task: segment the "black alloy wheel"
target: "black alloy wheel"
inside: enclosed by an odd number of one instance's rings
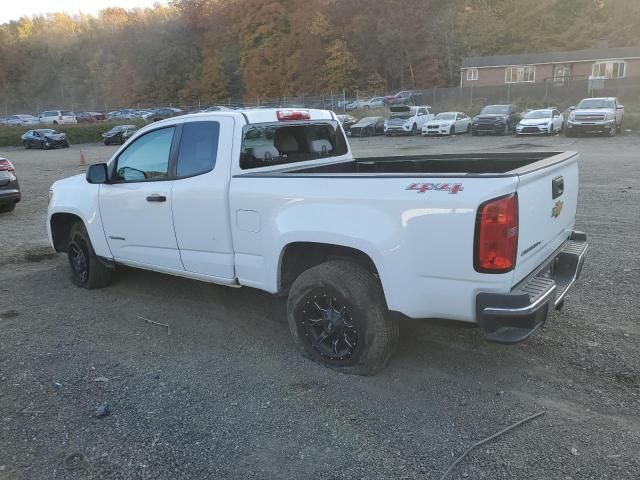
[[[309,294],[305,300],[303,309],[300,315],[300,325],[308,342],[318,354],[330,360],[345,360],[349,358],[355,353],[358,346],[358,329],[345,304],[341,301],[334,297],[335,293],[330,293],[326,291],[318,290]]]
[[[74,240],[69,244],[68,255],[69,262],[72,272],[73,279],[77,281],[80,284],[86,284],[89,278],[89,263],[88,259],[89,253],[83,243]]]

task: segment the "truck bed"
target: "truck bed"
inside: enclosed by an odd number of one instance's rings
[[[575,152],[541,152],[509,153],[483,153],[424,155],[359,158],[347,161],[343,161],[302,168],[293,166],[261,173],[249,173],[248,176],[280,176],[284,175],[309,176],[405,176],[409,177],[422,176],[455,177],[472,177],[477,176],[488,177],[520,175],[541,169],[567,160],[575,156]]]

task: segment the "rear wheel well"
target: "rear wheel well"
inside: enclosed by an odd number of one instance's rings
[[[362,251],[352,248],[338,245],[310,242],[296,242],[286,246],[282,254],[280,263],[279,276],[278,294],[283,295],[287,295],[291,286],[298,276],[310,268],[323,263],[329,260],[341,259],[355,262],[377,276],[378,274],[375,264],[369,256]]]
[[[66,252],[70,241],[70,233],[72,226],[78,222],[82,222],[82,219],[76,215],[67,213],[57,213],[51,216],[50,222],[53,245],[57,252]]]

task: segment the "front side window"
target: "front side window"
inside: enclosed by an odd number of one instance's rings
[[[131,182],[154,180],[159,180],[168,178],[168,169],[170,152],[174,131],[174,127],[168,127],[150,132],[135,140],[117,159],[115,175],[115,180]]]
[[[348,150],[346,141],[337,121],[328,121],[324,123],[269,123],[244,126],[242,151],[240,165],[242,169],[248,169],[300,162],[324,158],[337,157],[346,154]]]
[[[467,81],[474,81],[478,80],[478,70],[477,68],[467,69]]]
[[[204,121],[202,122],[192,122],[184,123],[180,142],[180,146],[177,163],[177,176],[181,177],[199,175],[210,171],[214,168],[217,156],[220,126],[219,122],[211,121]]]
[[[531,65],[524,66],[514,66],[506,68],[505,79],[505,83],[534,82],[535,76],[535,66]]]

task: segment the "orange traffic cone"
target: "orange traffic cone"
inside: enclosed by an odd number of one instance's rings
[[[82,166],[86,166],[86,161],[83,150],[80,150],[80,161],[79,165]]]

